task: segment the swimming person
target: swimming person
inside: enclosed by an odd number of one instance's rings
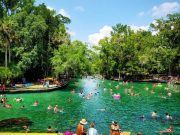
[[[24,109],[26,107],[23,105],[19,108]]]
[[[161,134],[166,133],[170,133],[174,132],[174,130],[173,126],[170,126],[169,129],[163,130],[158,132]]]
[[[107,89],[104,87],[103,91],[104,90],[105,93]]]
[[[140,116],[140,119],[144,121],[145,119],[146,121],[146,119],[144,114]]]
[[[50,104],[47,109],[48,109],[48,111],[52,110],[52,108],[53,108]]]
[[[38,106],[39,104],[40,103],[36,100],[33,104],[33,106]]]
[[[18,97],[13,99],[17,102],[22,102],[24,100],[22,98]]]
[[[57,113],[58,111],[58,106],[57,104],[54,108],[54,113]]]
[[[64,112],[64,108],[63,107],[58,111],[62,113]]]
[[[154,119],[158,118],[157,117],[157,112],[155,110],[153,113],[152,111],[151,117]]]
[[[172,116],[168,113],[164,113],[166,114],[166,118],[165,116],[166,120],[172,120]]]

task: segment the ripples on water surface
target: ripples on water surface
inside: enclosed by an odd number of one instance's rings
[[[156,131],[168,128],[170,125],[174,125],[175,130],[175,134],[180,134],[180,92],[174,92],[172,87],[168,90],[172,92],[172,97],[167,96],[167,90],[165,90],[166,84],[153,88],[152,83],[129,83],[128,85],[124,85],[120,82],[105,80],[103,84],[102,81],[88,78],[76,81],[70,83],[69,86],[62,90],[44,93],[34,93],[12,94],[7,95],[8,103],[12,104],[13,108],[11,109],[3,108],[1,104],[0,109],[0,120],[11,118],[22,117],[27,117],[33,121],[33,123],[30,127],[31,132],[46,132],[47,127],[50,125],[55,130],[59,129],[63,132],[70,129],[74,132],[76,132],[76,127],[78,123],[82,118],[86,118],[89,122],[86,126],[88,127],[91,122],[95,122],[95,126],[99,133],[105,134],[109,134],[109,129],[111,121],[115,120],[121,125],[122,131],[130,131],[133,133],[140,131],[145,135],[154,135]],[[53,106],[58,105],[59,108],[64,108],[64,113],[54,113],[53,110],[49,112],[47,108],[49,104]],[[122,98],[119,100],[114,100],[110,92],[110,88],[113,88],[113,93],[120,93]],[[79,96],[80,90],[83,90],[86,96],[92,91],[93,95],[90,99],[86,99]],[[132,88],[135,93],[140,93],[140,96],[131,96],[127,94],[125,89],[130,89],[128,88]],[[160,117],[156,120],[150,119],[151,113],[155,109]],[[168,121],[164,120],[165,114],[166,112],[170,113],[174,119],[173,121]],[[16,97],[21,97],[25,100],[21,103],[17,103],[12,100]],[[40,102],[38,107],[31,106],[36,99]],[[8,128],[0,128],[0,131],[13,131],[14,129],[6,127]],[[147,117],[143,120],[139,118],[143,114]],[[75,92],[73,95],[70,91],[75,88]],[[25,105],[25,109],[20,109],[21,105]],[[19,128],[18,131],[23,132],[23,128]],[[152,88],[155,92],[155,94],[151,94]],[[118,84],[121,88],[115,88]],[[144,90],[147,86],[150,90]],[[108,89],[104,91],[104,87]],[[180,86],[177,86],[178,91]],[[101,84],[99,88],[98,84]],[[95,95],[96,92],[100,92]],[[17,131],[17,127],[15,130],[14,131]]]

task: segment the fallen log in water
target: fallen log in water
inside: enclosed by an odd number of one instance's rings
[[[7,127],[15,125],[28,125],[32,124],[32,121],[29,119],[25,117],[21,117],[19,118],[15,118],[5,119],[0,121],[0,128],[3,127]]]

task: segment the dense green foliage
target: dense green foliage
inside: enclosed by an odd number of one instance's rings
[[[14,69],[16,74],[23,75],[27,76],[32,79],[36,79],[38,77],[42,77],[51,74],[51,60],[50,60],[53,55],[53,51],[58,48],[58,45],[65,43],[69,44],[70,40],[69,35],[66,30],[65,25],[66,23],[70,23],[70,19],[59,14],[57,14],[53,11],[50,10],[43,4],[35,7],[34,0],[0,0],[0,9],[2,10],[0,18],[0,47],[1,45],[0,54],[1,58],[0,59],[1,66],[4,66],[0,69],[1,73],[1,78],[12,77],[16,77],[19,75],[10,75],[14,73]]]
[[[47,8],[46,5],[42,4],[35,6],[35,0],[0,0],[0,79],[5,80],[25,76],[30,80],[34,80],[40,77],[53,76],[51,75],[58,76],[62,74],[77,76],[91,74],[100,74],[108,78],[115,76],[122,76],[127,75],[133,78],[139,76],[145,76],[151,74],[180,74],[180,14],[176,14],[168,15],[166,19],[160,19],[156,20],[156,23],[151,24],[150,30],[146,31],[140,30],[136,32],[126,25],[118,24],[112,27],[111,37],[102,39],[98,46],[94,46],[94,49],[89,49],[86,44],[80,41],[71,42],[70,37],[67,31],[66,24],[70,23],[70,19]],[[153,30],[157,32],[157,34],[152,34]]]
[[[102,74],[106,77],[109,78],[113,76],[129,76],[132,78],[139,76],[144,76],[152,74],[166,74],[164,75],[180,74],[180,14],[171,14],[173,15],[168,15],[166,19],[159,19],[154,23],[152,23],[149,31],[140,30],[136,32],[126,25],[118,24],[114,27],[110,38],[104,38],[99,42],[100,46],[98,47],[99,51],[98,57],[100,60],[98,68],[100,67],[98,72]],[[157,34],[152,34],[154,30]]]
[[[60,46],[59,46],[58,50],[55,50],[54,52],[54,56],[52,59],[52,63],[54,68],[54,72],[56,75],[60,74],[73,75],[77,76],[78,75],[87,75],[87,73],[90,73],[91,67],[90,69],[91,64],[89,56],[90,56],[90,51],[88,50],[86,45],[79,41],[75,41],[70,44],[71,45],[64,44]]]

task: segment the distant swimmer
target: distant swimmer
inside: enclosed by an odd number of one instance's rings
[[[146,119],[144,114],[140,116],[140,119],[144,121],[145,119],[146,121]]]
[[[152,111],[151,117],[154,119],[158,118],[157,117],[157,112],[155,110],[153,113]]]
[[[83,90],[81,90],[81,92],[79,94],[80,97],[83,97],[84,95]]]
[[[174,131],[173,125],[172,127],[171,125],[168,129],[164,130],[158,131],[160,134],[169,133],[173,133]]]
[[[150,89],[147,87],[145,87],[145,90],[148,91]]]
[[[12,105],[11,104],[7,104],[6,106],[8,109],[12,109]]]
[[[97,92],[93,94],[98,95],[101,93]]]
[[[110,87],[110,93],[114,92],[113,91],[112,87],[111,89]]]
[[[20,109],[24,109],[25,107],[23,104],[20,108]]]
[[[71,92],[73,95],[75,92],[75,90],[73,88]]]
[[[13,99],[17,102],[22,102],[24,100],[22,98],[18,97]]]
[[[166,114],[166,118],[165,116],[166,120],[173,120],[172,116],[168,113],[164,113]]]
[[[151,94],[155,94],[155,91],[153,90],[151,90]]]
[[[47,108],[48,111],[52,110],[52,108],[53,108],[50,104]]]
[[[117,85],[115,87],[116,89],[120,89],[118,88],[121,86]]]
[[[63,107],[58,111],[61,113],[65,112],[64,111],[64,108]]]
[[[143,115],[140,116],[140,118],[144,119],[145,117],[144,113]]]
[[[36,100],[33,104],[32,106],[38,106],[39,104],[40,103]]]
[[[54,108],[54,113],[57,113],[58,111],[58,106],[57,104]]]

